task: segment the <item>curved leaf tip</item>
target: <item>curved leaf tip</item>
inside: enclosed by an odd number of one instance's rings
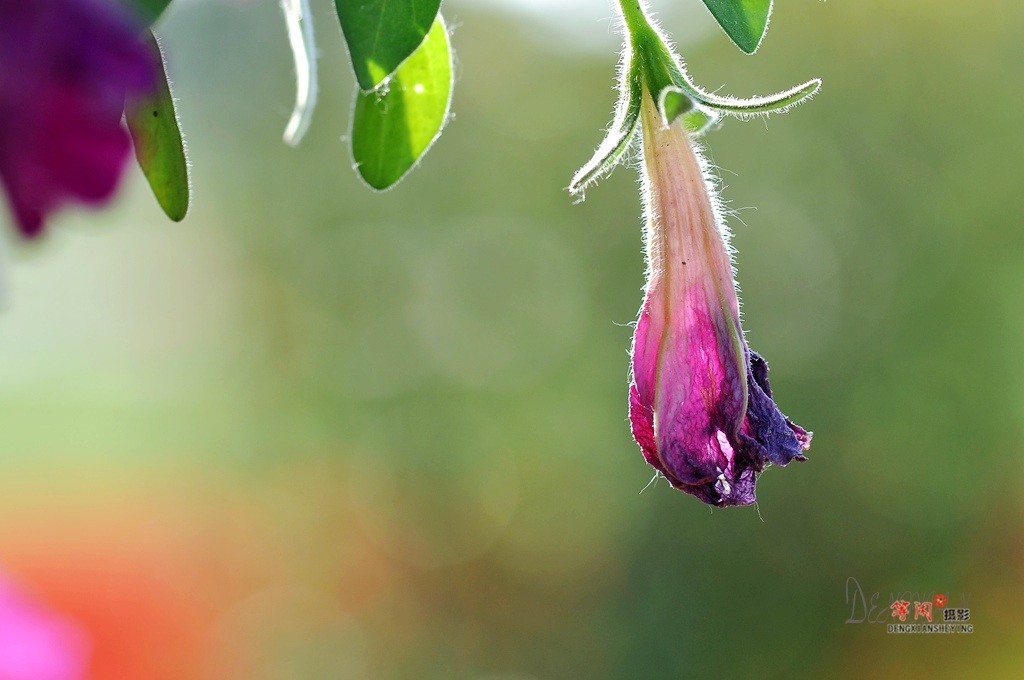
[[[281,0],[280,5],[283,12],[290,46],[294,59],[296,74],[296,94],[294,108],[283,134],[284,143],[295,147],[305,134],[310,124],[317,97],[317,75],[316,52],[312,20],[308,0]]]
[[[767,31],[773,4],[772,0],[702,0],[721,27],[735,44],[746,54],[753,54],[759,47]]]

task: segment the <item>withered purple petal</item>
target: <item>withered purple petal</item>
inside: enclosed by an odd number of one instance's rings
[[[794,460],[806,460],[802,452],[809,447],[812,434],[791,422],[777,407],[771,397],[771,390],[768,379],[768,366],[766,361],[754,351],[748,350],[750,366],[748,383],[749,397],[747,414],[750,436],[764,449],[765,455],[770,462],[783,466]]]

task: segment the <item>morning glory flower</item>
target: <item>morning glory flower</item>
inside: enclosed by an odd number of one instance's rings
[[[117,0],[0,0],[0,180],[7,192],[18,228],[26,237],[40,233],[48,215],[70,200],[96,205],[107,201],[115,190],[132,146],[121,120],[126,93],[145,93],[153,81],[153,62],[139,36],[141,26]]]
[[[748,347],[742,331],[727,230],[704,161],[690,140],[717,126],[724,117],[748,118],[784,111],[811,98],[822,85],[817,78],[777,94],[743,99],[709,93],[694,83],[667,38],[650,18],[643,0],[623,0],[619,4],[625,38],[619,72],[618,99],[613,120],[590,160],[574,174],[568,190],[578,196],[627,157],[638,136],[642,138],[642,170],[646,214],[647,284],[633,339],[629,408],[632,431],[647,461],[674,486],[714,506],[746,505],[755,502],[756,477],[771,463],[784,466],[794,460],[804,460],[812,435],[787,419],[774,404],[765,360]]]
[[[794,460],[803,460],[812,435],[788,420],[775,405],[768,380],[767,362],[749,348],[743,335],[727,232],[708,176],[706,164],[694,147],[681,119],[667,125],[650,94],[644,89],[641,120],[646,217],[647,283],[633,342],[629,408],[632,431],[647,461],[675,487],[715,506],[748,505],[755,501],[755,480],[769,463],[784,466]]]

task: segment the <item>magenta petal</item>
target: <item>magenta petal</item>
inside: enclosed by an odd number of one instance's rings
[[[82,110],[73,95],[57,98],[48,109],[49,119],[45,124],[46,133],[51,142],[49,150],[55,155],[49,160],[53,179],[70,193],[87,202],[99,202],[109,197],[119,180],[131,147],[129,134],[120,124],[120,114],[114,120],[97,117],[86,120],[72,120],[60,112],[70,110]]]
[[[21,232],[29,237],[41,231],[46,216],[70,200],[98,203],[108,200],[117,186],[130,151],[130,142],[120,120],[126,93],[143,91],[152,85],[154,73],[150,56],[138,36],[140,27],[119,2],[111,0],[0,0],[0,153],[0,178],[7,191]]]
[[[693,286],[687,293],[680,317],[672,320],[662,347],[658,376],[657,411],[659,455],[663,463],[677,480],[689,485],[710,483],[732,464],[735,453],[728,436],[738,429],[743,407],[742,379],[732,349],[726,323],[713,317],[722,313],[709,307],[705,290],[700,286]]]
[[[642,401],[637,387],[635,383],[630,386],[629,401],[629,412],[632,433],[635,440],[640,446],[643,454],[648,463],[664,474],[668,474],[662,465],[658,455],[654,432],[653,409]]]
[[[694,287],[688,295],[676,321],[666,325],[652,325],[642,310],[634,339],[634,348],[649,346],[656,337],[661,339],[657,368],[656,387],[652,390],[641,390],[644,380],[636,370],[644,368],[643,362],[634,361],[634,380],[630,390],[630,414],[634,435],[649,463],[661,472],[672,485],[714,505],[734,505],[752,502],[755,474],[762,468],[745,456],[746,449],[738,437],[744,413],[743,377],[730,338],[730,328],[719,310],[717,320],[702,287]],[[649,289],[649,296],[658,297],[661,288],[657,284]]]

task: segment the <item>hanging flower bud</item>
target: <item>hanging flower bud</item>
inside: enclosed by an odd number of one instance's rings
[[[773,403],[765,360],[748,348],[740,324],[739,308],[726,229],[720,217],[713,191],[707,180],[705,163],[694,149],[681,120],[667,126],[648,90],[644,90],[641,117],[646,208],[647,286],[633,341],[630,413],[633,434],[648,462],[666,477],[673,486],[716,506],[745,505],[755,502],[755,477],[770,463],[786,466],[791,460],[803,460],[812,435],[789,421]]]
[[[138,36],[140,27],[117,0],[0,0],[0,178],[7,192],[20,231],[28,237],[40,233],[47,215],[70,199],[97,205],[107,200],[115,190],[131,148],[129,137],[121,122],[126,92],[145,92],[153,83],[153,63]]]

